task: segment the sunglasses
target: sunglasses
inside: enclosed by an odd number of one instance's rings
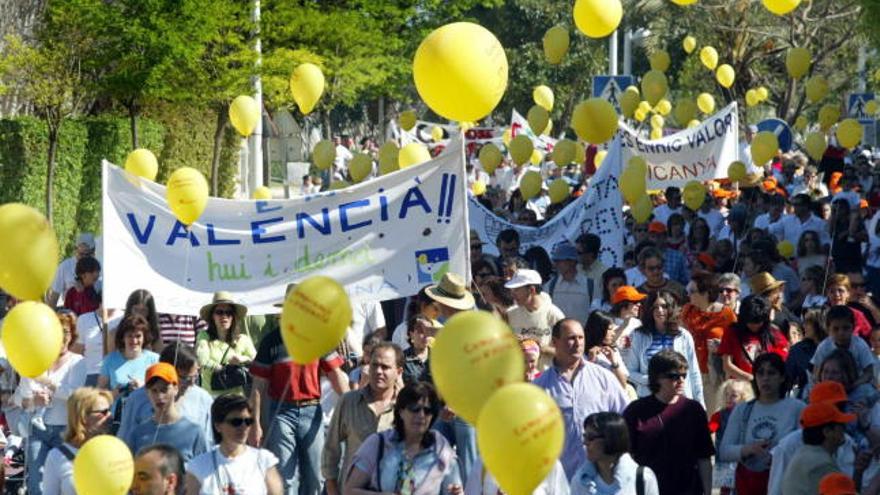
[[[406,407],[406,410],[414,414],[418,414],[420,412],[427,416],[433,415],[433,409],[428,406],[411,405]]]
[[[231,310],[215,310],[214,309],[213,314],[217,316],[234,316],[235,312]]]
[[[104,409],[95,410],[91,410],[90,409],[89,414],[98,414],[102,416],[106,416],[106,415],[110,414],[111,410],[110,408],[106,408]]]
[[[683,380],[682,381],[686,379],[687,375],[686,373],[678,373],[670,372],[672,373],[667,373],[663,376],[668,379],[675,381],[679,380]]]
[[[224,422],[233,427],[238,428],[242,426],[246,426],[248,427],[252,426],[254,422],[253,418],[247,417],[249,418],[234,418],[228,419]]]

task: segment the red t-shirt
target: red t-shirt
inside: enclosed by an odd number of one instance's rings
[[[260,343],[259,350],[250,368],[252,375],[268,380],[268,395],[272,400],[284,402],[321,399],[321,392],[319,371],[329,372],[342,366],[344,361],[335,351],[306,365],[295,364],[290,358],[282,340],[280,330],[273,330],[264,336]]]
[[[74,312],[77,316],[97,310],[101,302],[100,297],[92,287],[85,288],[81,290],[76,287],[72,287],[64,294],[64,306]]]
[[[788,343],[786,338],[775,326],[771,326],[771,342],[768,348],[764,349],[759,334],[748,332],[745,341],[741,342],[738,334],[733,325],[725,329],[717,354],[721,356],[730,355],[734,365],[747,373],[752,373],[752,363],[759,355],[770,352],[775,353],[786,359],[788,354]]]

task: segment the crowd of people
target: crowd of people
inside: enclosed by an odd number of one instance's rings
[[[55,305],[64,334],[63,349],[48,371],[36,378],[18,377],[7,361],[0,361],[0,379],[7,464],[13,463],[15,447],[24,452],[27,494],[74,494],[73,458],[87,440],[101,434],[117,435],[136,456],[132,493],[355,495],[387,493],[406,495],[496,495],[501,490],[480,459],[474,427],[446,407],[431,381],[431,343],[447,319],[460,311],[485,310],[506,321],[522,345],[527,380],[544,389],[559,406],[565,425],[564,447],[558,461],[535,492],[547,494],[817,494],[880,493],[880,362],[880,184],[870,151],[843,152],[832,147],[817,166],[799,152],[783,154],[739,184],[715,182],[696,211],[683,204],[678,187],[655,192],[653,218],[638,224],[627,212],[625,266],[604,266],[601,259],[603,239],[591,233],[551,246],[522,246],[517,229],[506,229],[490,240],[470,231],[471,282],[463,274],[449,273],[406,300],[354,303],[352,324],[338,349],[305,366],[292,362],[282,340],[277,315],[253,315],[228,292],[217,292],[196,315],[161,314],[148,290],[133,291],[123,309],[102,306],[101,268],[94,235],[80,234],[73,255],[61,263],[46,302]],[[514,224],[538,226],[565,208],[537,197],[524,202],[514,186],[526,169],[506,162],[489,178],[475,159],[467,164],[471,180],[487,180],[490,192],[478,200]],[[581,194],[593,167],[554,169],[547,177],[567,176]],[[6,296],[5,311],[17,303]]]

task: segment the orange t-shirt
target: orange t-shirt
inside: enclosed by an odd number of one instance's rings
[[[689,303],[683,307],[681,315],[682,321],[686,329],[691,332],[694,340],[695,348],[701,372],[708,373],[708,339],[721,339],[725,329],[736,321],[736,315],[730,308],[724,307],[719,312],[709,312],[701,310]]]

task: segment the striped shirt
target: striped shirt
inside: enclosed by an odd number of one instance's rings
[[[202,331],[206,331],[208,327],[207,322],[195,316],[185,315],[177,315],[162,313],[158,313],[158,320],[161,341],[166,345],[174,341],[179,340],[191,347],[194,347],[197,333]]]
[[[648,362],[656,354],[665,349],[672,349],[675,335],[668,334],[662,334],[655,332],[652,336],[652,340],[650,345],[645,352]]]

